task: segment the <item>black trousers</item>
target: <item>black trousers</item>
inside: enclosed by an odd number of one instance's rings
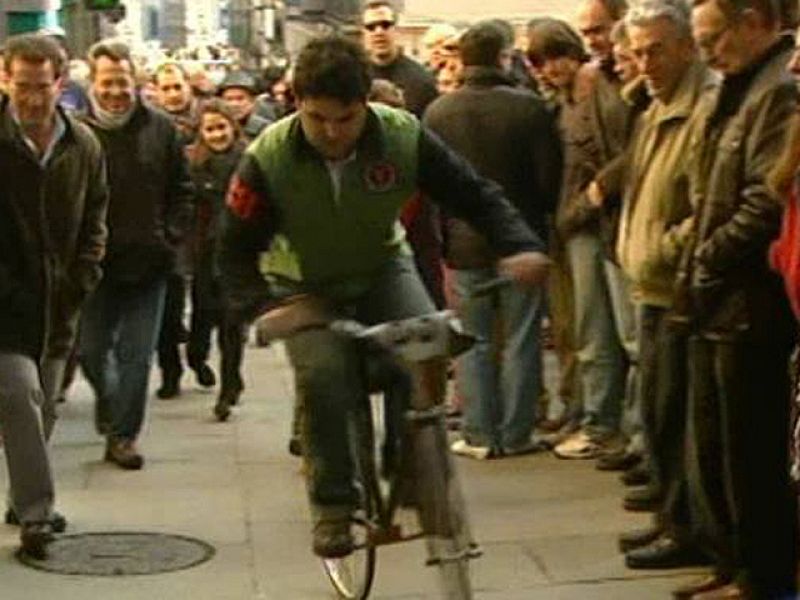
[[[210,268],[197,268],[192,287],[192,308],[189,341],[187,347],[187,362],[195,370],[208,361],[210,351],[212,330],[217,329],[217,342],[220,352],[221,394],[225,395],[229,393],[237,394],[244,390],[241,369],[243,358],[246,326],[230,319],[225,310],[218,283],[213,277]]]
[[[186,302],[186,280],[182,274],[174,273],[168,276],[164,310],[157,348],[158,356],[158,363],[164,377],[179,377],[183,370],[180,352],[180,344],[184,341],[185,329],[183,318]]]
[[[642,390],[642,408],[645,439],[649,452],[654,478],[662,493],[663,500],[661,508],[656,515],[656,522],[680,542],[693,543],[691,529],[691,517],[688,504],[685,460],[688,396],[688,335],[671,326],[665,308],[645,305],[641,310],[640,371]]]
[[[788,363],[792,344],[792,326],[776,316],[774,331],[770,336],[743,335],[734,341],[715,341],[696,336],[690,338],[688,367],[689,403],[687,466],[689,496],[695,532],[701,544],[713,557],[719,573],[737,578],[747,588],[754,599],[794,597],[797,556],[796,499],[790,486],[788,473],[789,385]]]

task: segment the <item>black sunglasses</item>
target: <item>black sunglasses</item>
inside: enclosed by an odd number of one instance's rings
[[[363,25],[365,29],[371,32],[379,28],[386,30],[391,29],[395,24],[395,22],[390,20],[380,20],[375,22],[366,23]]]

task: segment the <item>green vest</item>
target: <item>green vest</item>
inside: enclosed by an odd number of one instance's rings
[[[405,231],[398,219],[402,208],[417,191],[417,167],[420,124],[411,114],[379,105],[371,105],[366,128],[353,159],[344,165],[338,199],[326,162],[304,141],[299,119],[296,115],[267,129],[249,148],[265,178],[269,204],[277,209],[279,221],[276,235],[262,262],[262,271],[269,277],[301,284],[303,288],[317,290],[338,297],[353,297],[365,292],[376,274],[394,256],[411,253],[405,241]]]

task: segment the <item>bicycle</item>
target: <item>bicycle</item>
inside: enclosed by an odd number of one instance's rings
[[[352,517],[355,551],[345,558],[322,559],[324,569],[338,596],[348,600],[365,600],[369,596],[374,578],[378,546],[425,539],[428,557],[425,565],[438,567],[442,597],[448,600],[469,600],[473,597],[467,562],[483,554],[471,534],[464,499],[449,450],[445,421],[446,361],[468,350],[474,344],[474,338],[466,334],[452,311],[442,311],[424,316],[368,326],[332,316],[322,301],[309,296],[299,296],[269,312],[257,322],[257,342],[264,345],[310,328],[327,328],[356,344],[362,382],[369,382],[375,364],[381,365],[390,382],[380,390],[387,401],[386,437],[380,441],[376,435],[376,419],[368,385],[364,385],[351,422],[357,481],[362,501]],[[396,519],[401,506],[411,504],[416,508],[419,524],[417,531],[406,532]],[[428,365],[432,381],[412,382],[402,377],[402,364]],[[473,296],[481,296],[509,282],[505,277],[482,285]],[[436,390],[433,394],[411,394],[411,386],[426,385]]]

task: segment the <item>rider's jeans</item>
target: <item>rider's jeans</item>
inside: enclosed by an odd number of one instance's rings
[[[357,500],[353,479],[354,471],[349,431],[349,416],[359,396],[358,390],[361,383],[357,358],[351,343],[326,330],[309,330],[298,334],[287,341],[286,346],[295,373],[298,401],[303,403],[304,413],[302,426],[305,453],[308,469],[310,499],[317,515],[324,512],[325,507],[354,506]],[[394,258],[377,278],[372,289],[352,302],[353,313],[348,315],[365,324],[373,324],[431,313],[435,308],[422,283],[412,260],[408,257]]]
[[[542,289],[526,289],[511,285],[480,298],[469,298],[477,286],[499,276],[494,269],[457,270],[455,280],[461,315],[466,329],[478,338],[476,345],[458,360],[457,369],[458,387],[463,397],[465,418],[464,435],[470,444],[511,451],[529,446],[535,422],[537,400],[542,384],[540,335],[541,331]]]

